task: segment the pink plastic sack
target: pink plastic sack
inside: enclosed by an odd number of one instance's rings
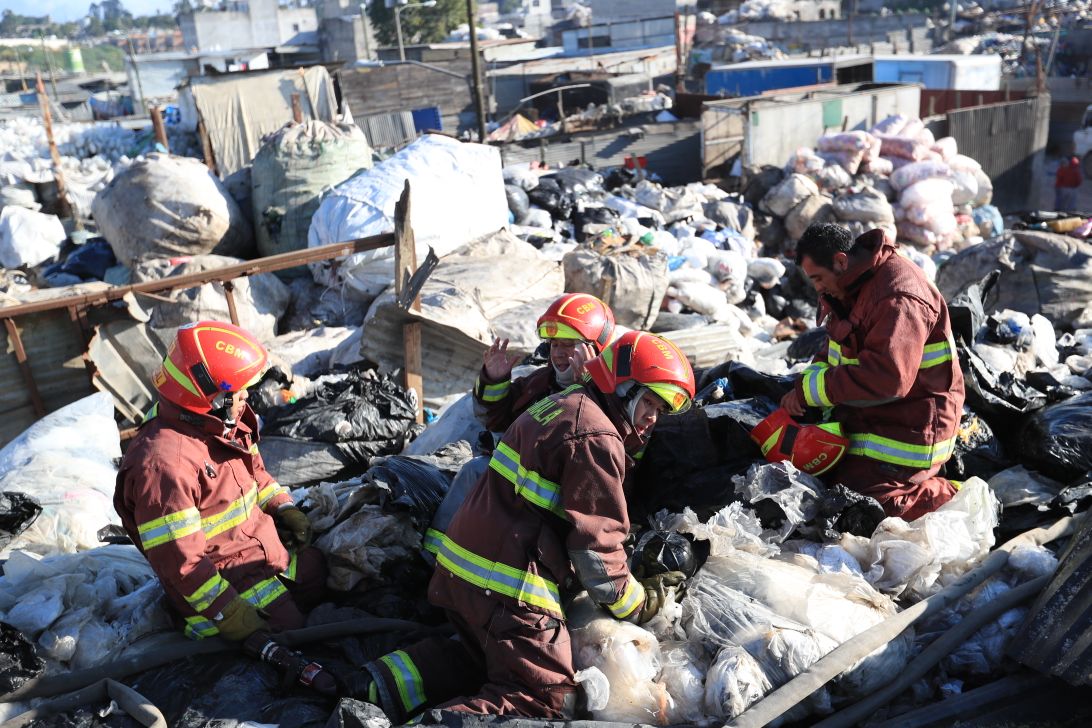
[[[864,151],[824,151],[819,154],[820,157],[830,163],[840,165],[851,175],[856,174],[863,159]]]
[[[902,114],[895,114],[887,117],[876,124],[871,131],[872,134],[899,135],[910,119]]]
[[[877,156],[862,163],[862,166],[859,171],[877,175],[888,176],[894,171],[894,166],[890,159]]]
[[[947,179],[951,177],[951,169],[947,164],[941,161],[926,160],[907,165],[893,172],[890,179],[891,183],[896,190],[902,190],[924,180],[934,178]]]
[[[942,203],[951,208],[954,186],[950,180],[937,178],[928,178],[912,185],[901,192],[899,202],[904,208],[928,206],[935,203]]]
[[[913,138],[917,138],[920,133],[925,127],[923,122],[917,118],[911,118],[899,133],[902,136]]]
[[[930,150],[912,137],[880,135],[881,145],[881,155],[888,157],[896,157],[914,161],[922,159]]]
[[[874,138],[871,134],[858,130],[854,131],[824,135],[817,140],[817,147],[820,152],[829,151],[864,151],[871,148]]]
[[[948,162],[954,158],[958,152],[956,140],[950,136],[946,136],[936,141],[932,148],[932,150],[938,153],[945,162]]]
[[[928,229],[906,221],[899,221],[897,225],[898,239],[906,241],[923,248],[935,247],[941,249],[950,245],[950,240],[945,235],[939,235]]]

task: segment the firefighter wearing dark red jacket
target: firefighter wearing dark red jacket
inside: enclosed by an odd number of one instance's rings
[[[575,382],[573,369],[569,365],[569,359],[578,354],[581,361],[587,361],[598,355],[611,342],[615,326],[614,314],[605,303],[592,295],[581,293],[568,293],[555,300],[537,321],[538,336],[549,346],[549,364],[520,379],[511,380],[511,372],[518,358],[507,353],[508,339],[497,339],[483,355],[483,364],[473,391],[476,417],[491,432],[503,433],[529,407],[542,398],[560,391]]]
[[[508,430],[493,454],[487,473],[477,482],[441,540],[429,592],[430,602],[446,610],[458,639],[431,639],[368,664],[354,681],[354,693],[382,707],[391,719],[399,723],[428,706],[469,713],[550,718],[571,718],[576,690],[571,647],[562,604],[580,588],[618,620],[646,621],[658,611],[668,585],[680,584],[683,575],[674,571],[639,583],[629,572],[623,542],[630,529],[622,483],[634,463],[624,444],[649,436],[659,414],[688,409],[694,393],[694,376],[687,359],[673,344],[645,332],[628,332],[587,365],[588,378],[531,406]]]
[[[812,362],[781,403],[791,416],[802,416],[805,407],[824,408],[841,427],[849,441],[848,453],[824,479],[841,483],[880,502],[887,514],[911,520],[942,506],[957,492],[954,484],[938,474],[953,450],[964,401],[964,381],[954,346],[948,310],[944,298],[915,264],[900,255],[881,230],[868,231],[854,241],[847,229],[832,223],[810,226],[797,244],[796,259],[820,295],[819,322],[825,322],[829,340],[825,360]]]
[[[152,378],[160,399],[129,446],[119,468],[113,504],[125,528],[156,573],[175,612],[183,621],[185,634],[195,639],[216,635],[239,642],[259,630],[293,629],[304,625],[300,606],[320,598],[327,573],[322,555],[309,545],[312,529],[306,515],[294,507],[287,491],[266,471],[258,451],[257,417],[246,403],[246,387],[255,382],[264,369],[268,354],[257,340],[246,331],[227,323],[204,321],[180,327],[162,365]]]

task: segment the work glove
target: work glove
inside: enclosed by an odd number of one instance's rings
[[[306,515],[293,505],[286,505],[278,509],[273,516],[281,542],[290,551],[295,552],[310,545],[313,534],[313,528],[310,521]]]
[[[659,611],[667,600],[667,590],[673,587],[677,589],[685,582],[686,576],[683,572],[675,571],[669,571],[641,580],[641,584],[645,590],[645,600],[638,618],[638,624],[642,624],[653,618]]]
[[[259,630],[268,631],[269,625],[252,604],[240,596],[237,596],[223,608],[219,619],[215,620],[220,636],[230,641],[241,642]]]

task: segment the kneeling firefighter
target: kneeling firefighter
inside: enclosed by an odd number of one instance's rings
[[[509,429],[494,451],[487,471],[471,491],[438,544],[436,568],[429,587],[429,601],[445,610],[457,633],[457,639],[430,639],[368,663],[354,678],[354,694],[380,706],[394,722],[402,722],[429,706],[468,713],[562,719],[572,717],[576,694],[572,652],[562,603],[581,589],[617,619],[644,622],[658,611],[668,586],[681,584],[684,575],[673,571],[639,582],[629,571],[623,542],[630,530],[623,483],[634,462],[625,445],[648,437],[660,414],[682,412],[690,406],[696,386],[690,364],[676,346],[647,332],[628,332],[586,365],[587,374],[563,391],[533,404]]]

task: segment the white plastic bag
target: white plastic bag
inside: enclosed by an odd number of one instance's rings
[[[34,267],[57,255],[67,235],[61,222],[55,215],[49,215],[21,207],[9,205],[0,209],[0,264],[5,268]]]
[[[726,720],[734,719],[771,690],[772,686],[760,664],[743,648],[729,642],[721,647],[707,673],[705,678],[704,709],[711,716]]]

